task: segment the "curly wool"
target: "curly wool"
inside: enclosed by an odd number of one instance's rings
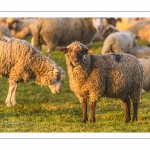
[[[49,85],[51,81],[52,82],[56,80],[56,76],[53,75],[53,71],[54,69],[59,71],[60,72],[64,73],[64,71],[59,67],[58,67],[56,63],[48,58],[49,57],[42,56],[42,54],[35,48],[30,44],[24,40],[20,40],[15,38],[1,37],[0,38],[0,76],[3,77],[9,77],[10,82],[17,82],[22,81],[26,82],[30,79],[35,79],[36,83],[42,85]]]
[[[85,99],[89,99],[93,102],[98,100],[100,97],[105,96],[113,98],[118,98],[123,99],[126,94],[128,94],[133,102],[135,103],[139,103],[140,99],[140,95],[142,86],[143,70],[142,66],[135,56],[123,53],[119,62],[116,61],[114,56],[110,54],[102,55],[95,55],[97,54],[91,55],[87,54],[83,56],[81,65],[79,65],[75,67],[71,64],[71,61],[68,54],[66,54],[66,60],[68,71],[70,86],[70,87],[76,94],[80,101],[81,102]],[[139,81],[141,81],[140,85]],[[77,44],[79,44],[78,41]]]

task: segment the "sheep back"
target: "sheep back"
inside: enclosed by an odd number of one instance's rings
[[[53,49],[57,47],[58,46],[65,46],[72,42],[72,41],[79,40],[84,43],[87,44],[88,44],[91,42],[92,38],[96,32],[96,30],[92,25],[92,19],[90,18],[40,18],[36,21],[34,31],[34,46],[41,50],[41,46],[42,44],[46,45],[51,49]]]
[[[150,47],[142,45],[138,45],[134,47],[129,53],[137,57],[138,58],[143,58],[147,56],[150,56]]]
[[[53,70],[55,69],[60,70],[60,69],[55,62],[49,59],[48,57],[42,56],[41,52],[39,51],[29,43],[27,41],[23,40],[15,39],[17,38],[0,37],[0,76],[3,77],[9,77],[9,80],[13,82],[17,82],[22,81],[26,82],[30,79],[34,79],[37,84],[44,85],[49,85],[50,83],[50,81],[56,80],[56,78],[53,74]]]
[[[86,58],[82,64],[75,67],[72,66],[69,58],[66,54],[66,61],[68,70],[70,86],[71,88],[76,94],[80,101],[81,102],[85,99],[90,99],[90,101],[97,101],[100,97],[104,96],[114,98],[118,98],[123,99],[126,94],[128,94],[131,98],[134,103],[138,103],[140,100],[140,96],[142,83],[143,69],[141,64],[136,57],[128,54],[120,54],[121,58],[119,62],[114,58],[116,58],[115,56],[111,54],[101,55],[89,55],[85,56]]]
[[[105,54],[109,52],[122,53],[129,53],[127,52],[131,51],[132,48],[137,45],[136,41],[135,38],[136,40],[136,35],[132,33],[127,31],[127,32],[125,31],[123,32],[118,32],[112,33],[109,35],[108,36],[105,40],[102,48],[102,52],[100,53]]]

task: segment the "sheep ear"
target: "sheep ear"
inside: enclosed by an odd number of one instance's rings
[[[66,48],[60,48],[59,50],[64,53],[66,53],[64,54],[68,53],[68,48],[64,47]]]
[[[89,48],[87,52],[89,53],[87,54],[92,54],[94,51],[90,49]]]

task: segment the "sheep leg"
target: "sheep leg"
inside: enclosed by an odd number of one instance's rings
[[[90,120],[91,122],[95,122],[96,121],[95,116],[96,102],[91,102],[90,105],[91,116]]]
[[[50,59],[52,51],[49,47],[47,50],[47,55]]]
[[[11,98],[11,102],[12,106],[15,106],[16,104],[16,92],[18,85],[17,83],[13,83],[15,84],[14,87],[15,85]]]
[[[137,116],[138,110],[138,104],[137,103],[133,103],[133,115],[132,122],[136,120],[137,122],[138,118]]]
[[[17,87],[17,83],[15,81],[14,83],[10,82],[9,87],[8,95],[7,96],[6,101],[6,105],[9,106],[14,106],[16,104],[15,95]]]
[[[81,104],[82,104],[82,114],[83,114],[82,118],[82,122],[86,123],[87,119],[88,121],[87,112],[87,101],[85,100],[83,100]]]
[[[130,109],[130,100],[128,96],[125,96],[123,100],[124,107],[125,117],[125,123],[126,123],[130,122],[131,118]]]

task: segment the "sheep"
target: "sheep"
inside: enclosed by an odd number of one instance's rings
[[[143,67],[144,72],[143,77],[143,86],[142,84],[143,91],[147,91],[150,90],[150,56],[145,56],[147,57],[140,58],[138,59],[141,63]]]
[[[12,35],[9,29],[3,25],[1,23],[0,25],[0,36],[3,36],[12,37]]]
[[[150,38],[150,20],[140,20],[138,21],[127,29],[129,31],[135,34],[140,36],[140,40],[144,41],[149,42]]]
[[[106,26],[106,27],[103,32],[102,35],[102,36],[104,40],[108,37],[107,36],[111,34],[111,33],[120,32],[118,29],[111,25],[110,25]]]
[[[131,120],[130,111],[130,99],[132,100],[133,106],[133,116],[132,121],[138,120],[137,111],[138,113],[138,106],[140,99],[141,95],[142,83],[143,73],[143,69],[141,64],[135,56],[128,54],[122,53],[124,54],[104,54],[106,55],[90,54],[91,50],[85,45],[77,41],[76,41],[65,47],[60,49],[61,52],[65,53],[70,86],[71,90],[75,93],[81,103],[82,107],[82,114],[83,112],[82,122],[86,122],[88,120],[87,111],[87,101],[89,98],[91,113],[90,122],[96,122],[95,113],[96,103],[100,97],[104,96],[112,98],[120,98],[124,104],[125,114],[125,122],[129,122]]]
[[[118,32],[112,33],[109,35],[107,37],[104,41],[102,49],[101,54],[105,54],[110,52],[121,53],[129,53],[132,49],[133,47],[137,45],[136,39],[140,39],[138,38],[140,37],[134,34],[129,31],[121,31],[123,32]]]
[[[142,45],[138,45],[134,47],[133,48],[129,53],[137,57],[138,58],[142,58],[148,56],[150,56],[150,47],[148,46]]]
[[[135,18],[120,18],[120,21],[118,17],[118,19],[119,21],[116,22],[116,26],[115,26],[118,30],[122,31],[126,31],[130,26],[134,25],[137,21],[133,19]]]
[[[35,23],[37,19],[31,18],[33,19],[29,19],[15,18],[3,18],[1,22],[3,22],[3,25],[4,23],[6,27],[9,28],[13,36],[14,37],[19,38],[23,38],[29,35],[33,35],[34,29],[34,23]]]
[[[9,89],[8,94],[6,100],[6,105],[9,106],[15,106],[16,104],[16,99],[15,97],[18,83],[23,81],[27,82],[31,79],[32,79],[39,85],[43,85],[48,86],[51,90],[52,94],[56,94],[60,92],[62,85],[62,80],[64,79],[65,75],[65,71],[60,67],[52,60],[47,57],[42,55],[41,52],[31,45],[29,42],[15,38],[10,38],[3,36],[4,37],[0,37],[0,78],[4,77],[8,78],[9,82]]]
[[[89,44],[92,40],[93,37],[96,32],[96,30],[100,30],[101,27],[102,29],[102,18],[39,18],[36,22],[33,36],[34,40],[33,39],[34,43],[33,45],[39,50],[41,50],[41,45],[43,44],[48,46],[48,48],[47,52],[49,57],[54,49],[57,47],[61,46],[65,46],[75,40],[79,40],[84,43]]]
[[[103,28],[102,29],[97,31],[92,40],[92,42],[95,42],[100,41],[104,39],[105,39],[103,35],[104,35],[104,32],[106,32],[106,28],[110,27],[110,26],[114,29],[117,21],[115,18],[103,18]],[[115,30],[119,30],[117,29],[115,29]]]

